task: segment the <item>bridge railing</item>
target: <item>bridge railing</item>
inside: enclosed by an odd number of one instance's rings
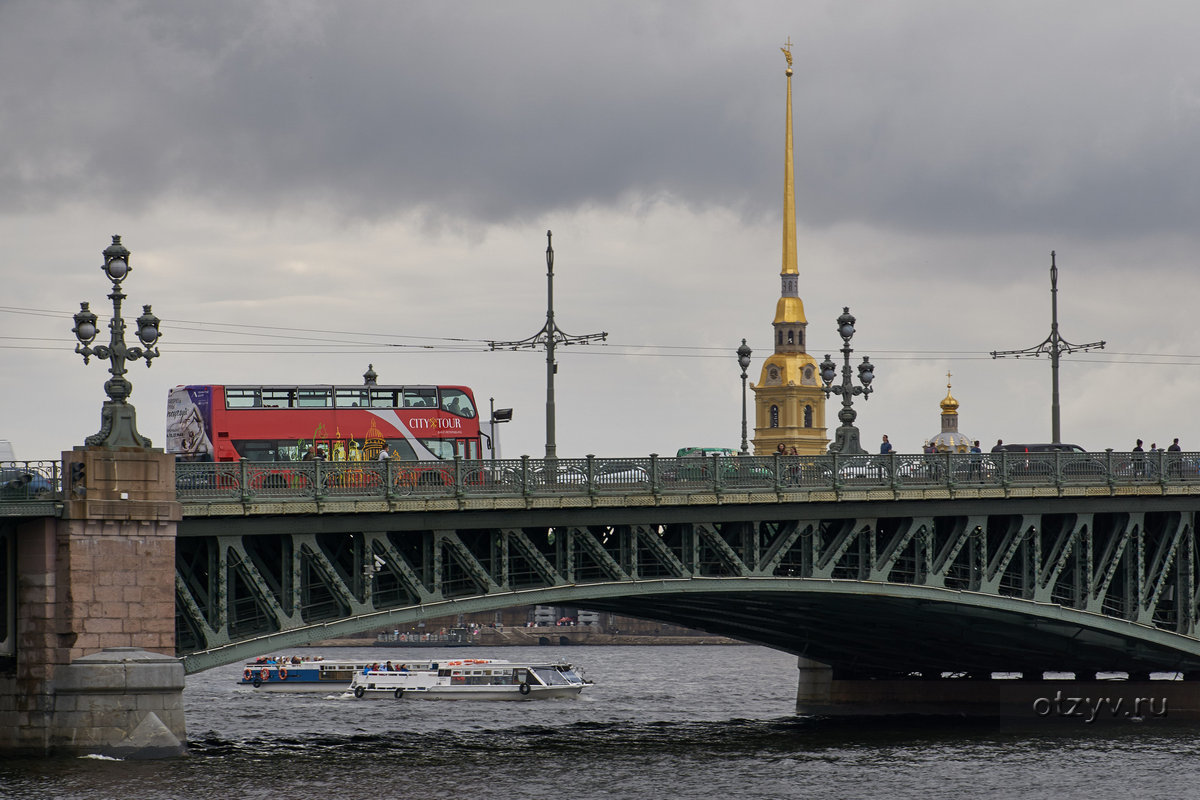
[[[842,455],[798,456],[740,456],[613,458],[516,459],[487,461],[406,462],[402,461],[347,462],[330,461],[284,462],[177,463],[178,498],[185,502],[300,501],[373,498],[380,499],[459,497],[728,493],[733,492],[809,492],[882,489],[985,488],[1196,484],[1200,486],[1200,454],[1179,452],[1127,453],[1108,451],[1097,453],[1038,452],[1029,453]]]
[[[0,502],[45,501],[61,496],[61,466],[59,461],[39,460],[37,461],[0,461]]]

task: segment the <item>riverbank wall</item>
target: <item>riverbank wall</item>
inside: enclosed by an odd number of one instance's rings
[[[658,646],[681,645],[740,645],[745,643],[730,638],[712,635],[669,635],[635,634],[600,632],[591,626],[540,626],[526,627],[481,628],[471,635],[471,644],[467,647],[531,647],[597,645],[618,645],[627,646],[650,645]],[[375,639],[357,638],[327,639],[312,644],[317,647],[362,647],[375,645]],[[407,642],[381,643],[381,648],[407,649],[439,645],[435,643]]]

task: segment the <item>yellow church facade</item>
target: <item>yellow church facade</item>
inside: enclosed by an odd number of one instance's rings
[[[825,396],[816,359],[806,352],[807,324],[802,300],[799,295],[799,276],[797,268],[791,82],[793,72],[790,45],[783,49],[787,62],[785,174],[781,282],[781,291],[772,325],[773,353],[764,361],[758,383],[751,385],[755,396],[754,455],[764,456],[775,453],[782,444],[784,452],[811,455],[826,453],[829,442],[825,421]]]

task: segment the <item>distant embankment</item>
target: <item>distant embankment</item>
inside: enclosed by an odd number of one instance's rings
[[[479,647],[529,646],[616,645],[738,645],[744,643],[725,637],[704,634],[692,635],[668,635],[609,633],[599,632],[589,626],[507,627],[501,629],[483,628],[473,638]],[[317,642],[312,646],[372,646],[373,639],[334,639]],[[395,649],[409,649],[403,645]]]

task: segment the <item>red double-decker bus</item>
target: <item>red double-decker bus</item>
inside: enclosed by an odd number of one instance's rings
[[[183,460],[224,462],[245,459],[262,462],[300,461],[316,457],[332,461],[362,461],[379,459],[385,449],[390,458],[406,461],[428,461],[482,458],[478,411],[470,388],[459,386],[408,385],[404,386],[262,385],[204,386],[178,386],[168,391],[166,450]]]

